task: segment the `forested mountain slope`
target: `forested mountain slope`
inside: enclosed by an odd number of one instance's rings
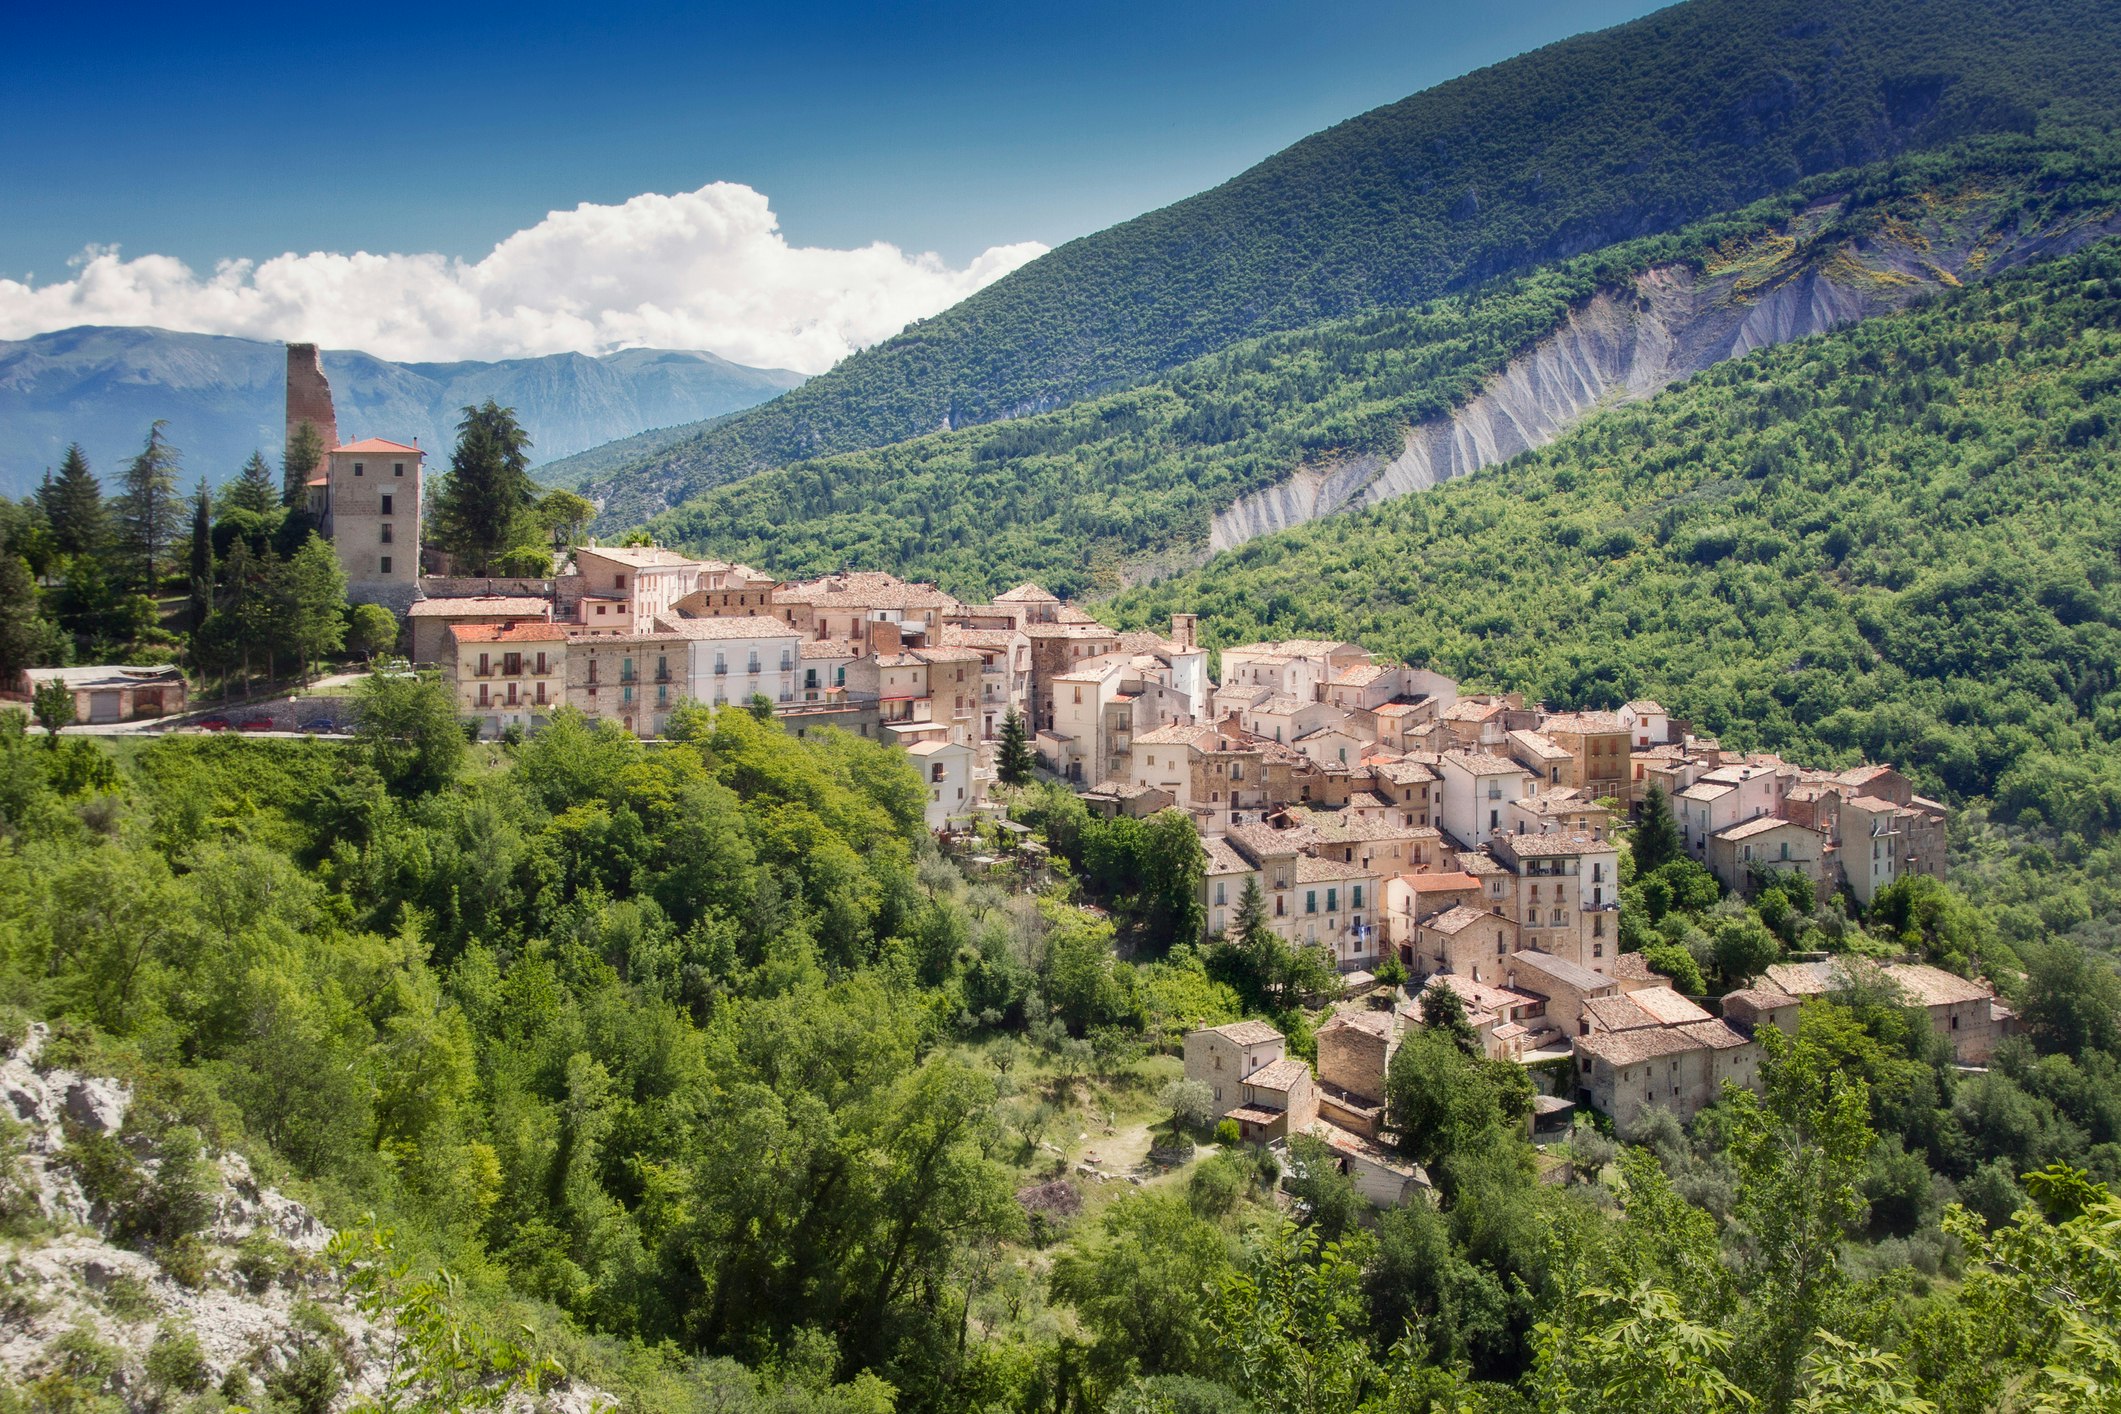
[[[2022,937],[2050,928],[2110,930],[2116,834],[2121,824],[2121,247],[2109,241],[2082,255],[2041,264],[1907,312],[1728,363],[1651,402],[1605,414],[1550,447],[1436,491],[1259,541],[1113,605],[1121,623],[1153,623],[1175,608],[1197,613],[1218,642],[1325,633],[1559,704],[1605,706],[1648,695],[1736,746],[1776,748],[1813,762],[1902,762],[1929,790],[1961,802],[1992,800],[1994,819],[2040,842],[2018,855],[1995,895]],[[1960,852],[1978,874],[1989,849]],[[2059,862],[2082,870],[2041,880]]]
[[[781,468],[720,489],[655,521],[664,539],[801,574],[857,565],[932,578],[974,599],[1031,577],[1064,594],[1115,590],[1128,577],[1195,564],[1209,552],[1285,525],[1424,487],[1543,443],[1605,405],[1646,395],[1731,355],[1830,328],[2112,231],[2121,184],[2121,146],[2055,149],[2024,139],[1984,139],[1943,152],[1814,180],[1769,202],[1403,311],[1383,311],[1251,341],[1134,387],[1048,413]]]
[[[1986,132],[2053,132],[2100,121],[2121,96],[2121,14],[2098,0],[1857,0],[1826,7],[1807,0],[1695,0],[1612,30],[1569,40],[1433,88],[1310,137],[1213,190],[1067,245],[769,405],[594,485],[614,525],[762,467],[1066,404],[1259,334],[1424,298],[1739,206],[1808,177]]]

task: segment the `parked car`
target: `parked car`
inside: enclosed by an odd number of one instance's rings
[[[301,729],[307,732],[315,734],[334,734],[340,730],[339,725],[330,717],[320,717],[304,721],[301,725]]]
[[[224,716],[209,716],[198,720],[193,725],[197,730],[209,732],[218,732],[230,730],[232,722]]]
[[[238,724],[238,729],[245,732],[257,732],[275,730],[275,721],[269,716],[260,715],[247,718]]]

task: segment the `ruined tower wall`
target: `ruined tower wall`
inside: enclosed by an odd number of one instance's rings
[[[286,444],[291,444],[296,430],[304,420],[316,425],[327,453],[340,444],[330,388],[321,366],[321,355],[317,344],[293,343],[287,346],[286,408]]]

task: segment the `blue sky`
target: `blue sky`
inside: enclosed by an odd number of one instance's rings
[[[765,195],[788,243],[846,249],[879,240],[959,266],[1009,242],[1056,244],[1212,185],[1311,131],[1434,83],[1575,32],[1608,26],[1658,7],[1640,0],[1517,0],[1513,3],[1223,3],[631,5],[409,5],[16,6],[0,59],[0,278],[39,285],[68,278],[67,260],[91,244],[174,257],[201,272],[223,259],[316,251],[434,252],[473,260],[553,210],[736,182]]]

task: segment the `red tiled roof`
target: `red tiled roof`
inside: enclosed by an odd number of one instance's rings
[[[419,448],[379,438],[371,438],[342,445],[332,449],[336,452],[357,453],[407,453],[415,455],[423,455]]]
[[[538,622],[534,623],[485,624],[450,624],[450,632],[457,642],[486,642],[565,641],[567,636],[564,628],[556,624]]]

